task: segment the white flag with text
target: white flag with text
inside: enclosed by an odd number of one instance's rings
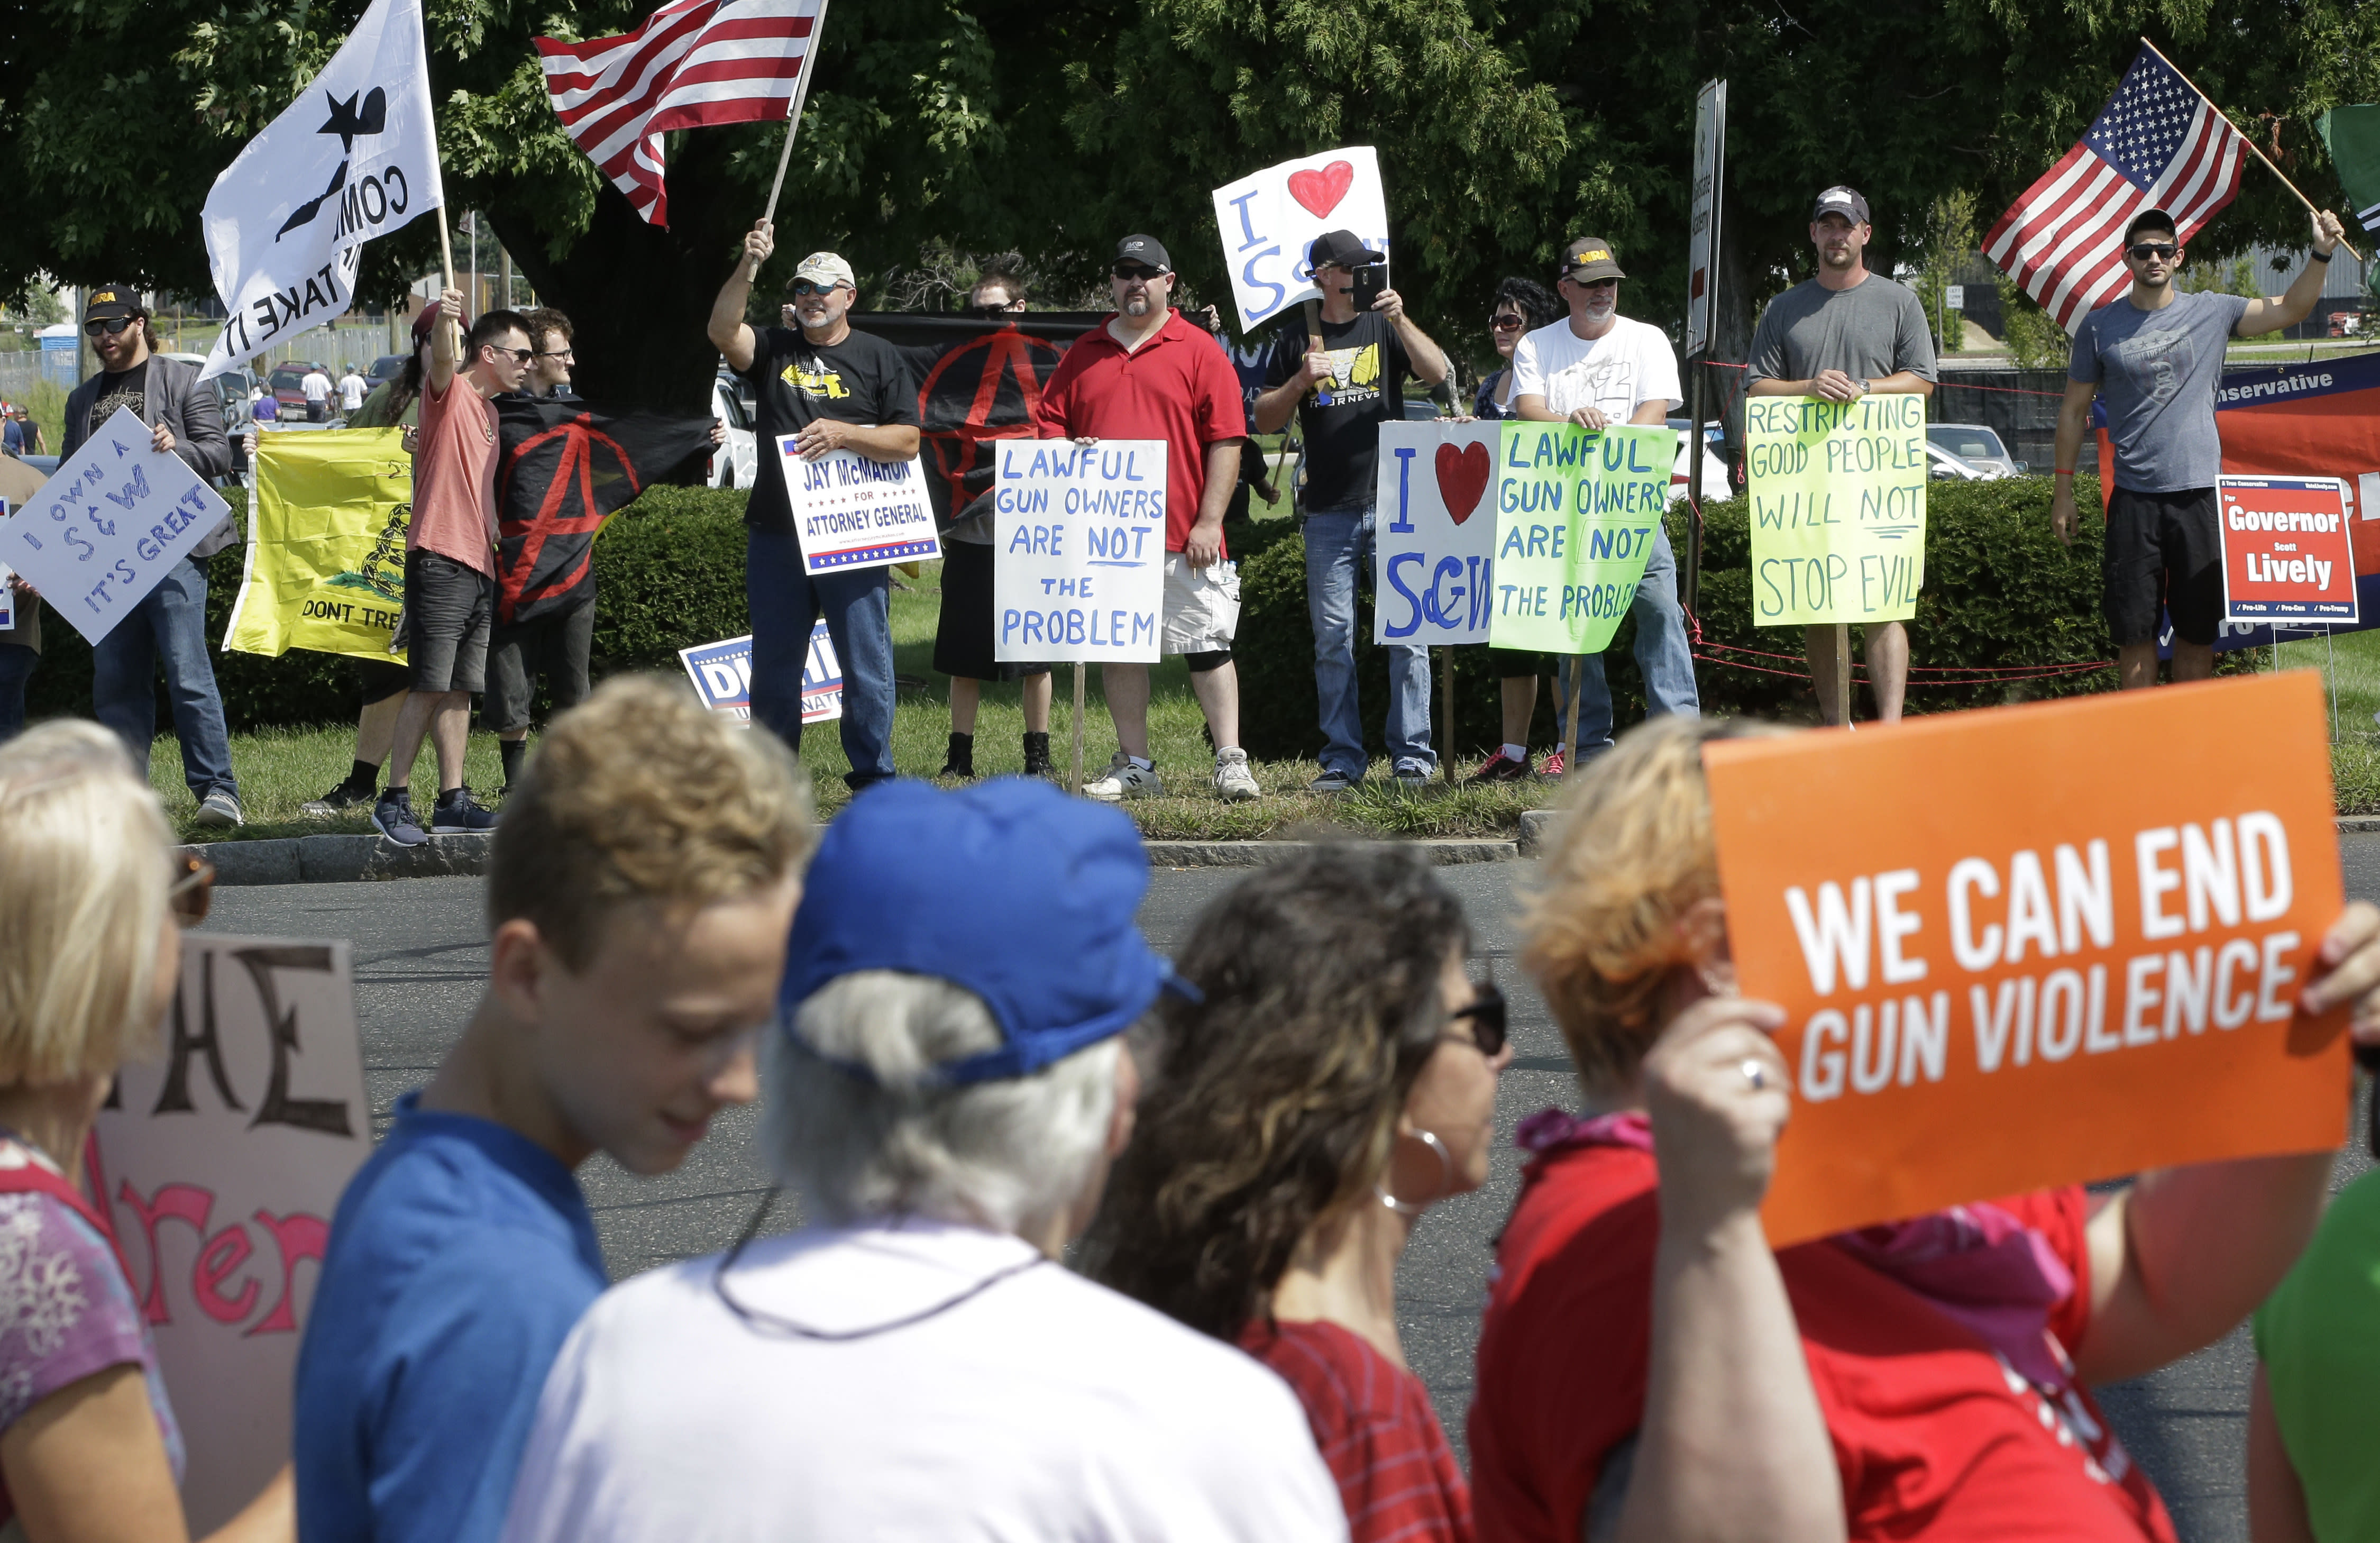
[[[362,244],[443,203],[419,0],[375,0],[330,64],[214,182],[201,218],[215,286],[229,313],[200,377],[221,374],[298,333],[333,321],[349,310]]]

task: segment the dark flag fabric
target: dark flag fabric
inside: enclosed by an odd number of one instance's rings
[[[596,536],[608,517],[655,481],[666,480],[693,457],[711,455],[710,418],[671,418],[640,411],[614,415],[576,397],[538,398],[510,394],[498,396],[501,456],[496,487],[500,533],[496,620],[504,626],[533,620],[581,602],[593,583],[592,551]]]

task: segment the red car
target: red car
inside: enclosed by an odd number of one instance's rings
[[[308,399],[303,389],[303,381],[308,372],[322,370],[326,375],[330,373],[323,365],[310,361],[285,360],[272,370],[267,383],[276,402],[284,408],[295,407],[302,418],[308,405]]]

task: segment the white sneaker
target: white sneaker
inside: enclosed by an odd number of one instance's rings
[[[1218,752],[1213,783],[1217,796],[1227,802],[1254,800],[1261,797],[1261,792],[1249,769],[1246,752],[1241,748],[1232,748]]]
[[[1083,786],[1083,794],[1095,800],[1112,802],[1162,793],[1162,783],[1153,770],[1141,768],[1125,753],[1119,751],[1112,758],[1107,774]]]

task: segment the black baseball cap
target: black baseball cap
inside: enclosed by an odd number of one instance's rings
[[[1318,269],[1325,265],[1337,265],[1348,268],[1382,261],[1383,254],[1371,250],[1350,230],[1337,229],[1324,233],[1313,242],[1309,251],[1310,265]]]
[[[1812,223],[1829,213],[1842,214],[1855,224],[1872,224],[1868,204],[1861,193],[1849,186],[1839,185],[1824,190],[1815,200],[1811,217]]]
[[[2145,228],[2164,231],[2174,236],[2176,244],[2180,245],[2180,236],[2176,223],[2168,213],[2163,209],[2152,208],[2139,213],[2128,223],[2124,232],[2123,244],[2128,247],[2134,243],[2140,231]]]
[[[1166,274],[1172,272],[1169,252],[1155,237],[1143,234],[1133,234],[1125,237],[1117,243],[1113,262],[1137,261]]]
[[[95,287],[89,296],[85,307],[83,321],[134,317],[145,314],[137,287],[128,285],[110,284]]]
[[[1609,242],[1599,237],[1586,237],[1572,242],[1565,249],[1560,275],[1582,283],[1606,278],[1621,279],[1627,275],[1617,262]]]

